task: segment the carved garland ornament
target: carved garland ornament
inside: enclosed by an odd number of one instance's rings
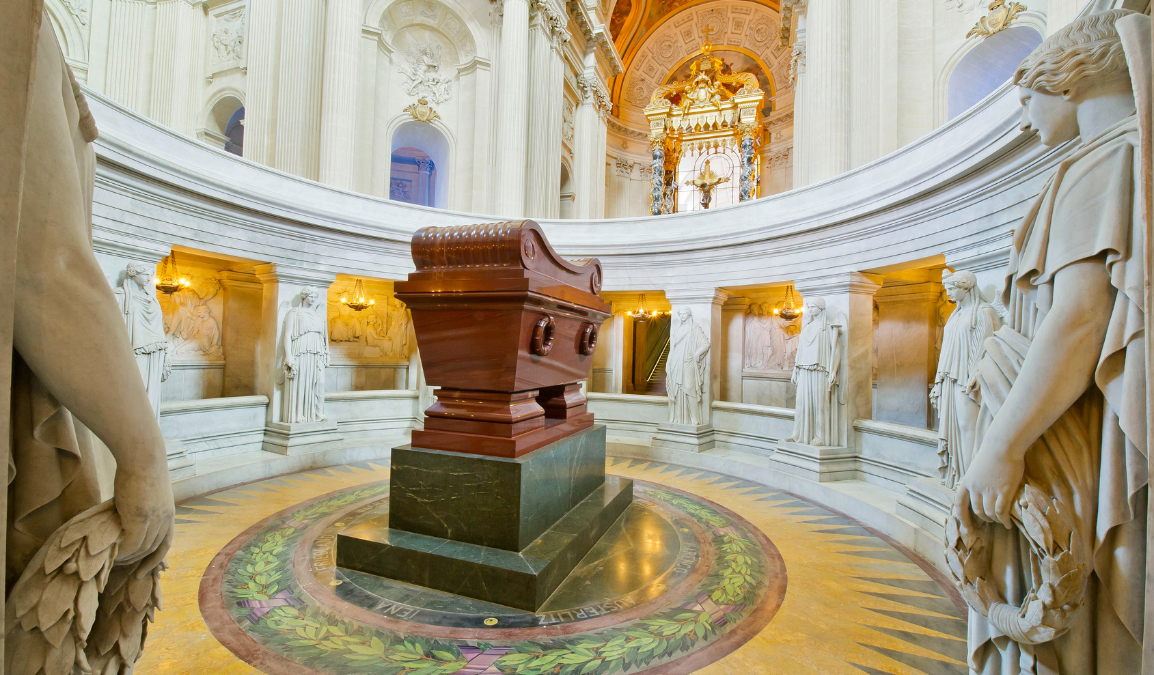
[[[1007,7],[1005,0],[995,0],[989,4],[987,16],[981,18],[975,26],[967,33],[966,38],[975,37],[986,38],[1007,28],[1026,8],[1022,4],[1015,2]]]
[[[439,114],[429,104],[428,100],[423,96],[415,103],[411,104],[403,110],[419,122],[431,123],[440,118]]]
[[[1085,547],[1075,528],[1074,515],[1060,510],[1059,503],[1029,483],[1025,483],[1011,510],[1011,519],[1028,541],[1031,551],[1031,560],[1039,572],[1019,607],[1008,604],[993,584],[993,576],[990,567],[990,543],[998,523],[975,522],[968,509],[961,516],[955,507],[946,524],[946,559],[957,586],[968,604],[984,616],[998,629],[1015,641],[1024,644],[1039,644],[1053,640],[1067,631],[1084,599],[1089,566]]]

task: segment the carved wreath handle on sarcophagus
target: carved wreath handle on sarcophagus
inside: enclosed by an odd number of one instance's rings
[[[542,357],[547,356],[552,349],[554,340],[555,326],[555,321],[553,317],[549,316],[544,316],[537,321],[532,334],[531,343],[531,350],[534,355]]]
[[[595,350],[599,329],[598,325],[590,323],[585,323],[579,336],[580,341],[578,347],[578,352],[584,356],[589,356],[593,354]]]

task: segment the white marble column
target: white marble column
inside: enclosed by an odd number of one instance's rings
[[[1047,32],[1051,35],[1059,30],[1075,19],[1085,5],[1088,4],[1088,0],[1048,0],[1047,17]]]
[[[361,21],[360,10],[363,4],[357,0],[328,0],[325,21],[320,143],[321,153],[319,171],[320,182],[342,189],[351,189],[353,182],[353,163],[356,128],[356,105],[358,62],[358,50],[360,46]]]
[[[153,7],[141,0],[112,0],[104,92],[108,98],[134,111],[147,115],[148,97],[142,84],[146,74],[151,70],[146,63],[153,35]]]
[[[575,198],[574,218],[589,219],[605,217],[606,147],[607,129],[604,117],[608,113],[610,106],[608,94],[603,85],[599,82],[595,73],[590,70],[578,78],[578,92],[581,97],[575,116],[575,139],[574,174],[573,178]]]
[[[529,32],[529,87],[528,148],[525,198],[526,202],[525,215],[529,217],[558,218],[560,199],[560,166],[562,123],[562,106],[564,94],[564,67],[560,50],[570,37],[561,24],[561,19],[546,0],[534,0]]]
[[[373,153],[371,183],[372,187],[371,194],[381,197],[388,197],[390,193],[391,159],[391,139],[388,133],[388,109],[392,87],[391,82],[393,74],[392,48],[382,41],[378,41],[376,52],[375,110],[380,111],[374,118]]]
[[[808,185],[845,172],[850,168],[849,145],[851,110],[849,104],[850,74],[850,0],[809,0],[805,17],[805,85],[806,109],[804,115],[795,115],[795,133],[801,132],[796,152],[805,153],[804,173],[794,186]]]
[[[431,181],[431,174],[434,168],[434,164],[432,160],[424,159],[416,159],[418,176],[416,181],[414,198],[416,204],[427,206],[433,205],[433,191]]]
[[[277,35],[280,0],[249,0],[246,32],[248,69],[246,78],[245,121],[243,156],[252,161],[267,165],[272,165],[274,142],[273,130],[277,111],[278,67],[279,57]]]
[[[653,443],[654,447],[687,452],[699,452],[714,448],[715,441],[712,419],[712,402],[722,399],[722,353],[725,339],[721,308],[730,294],[719,289],[688,290],[665,291],[671,306],[670,350],[666,368],[666,387],[670,400],[671,418],[679,404],[674,399],[678,384],[672,377],[669,364],[676,358],[693,358],[690,353],[702,336],[709,342],[708,352],[700,362],[703,370],[699,375],[687,375],[680,384],[684,386],[699,379],[700,408],[696,424],[671,421],[659,424]],[[700,329],[697,333],[690,322]]]
[[[288,424],[282,421],[282,397],[284,390],[284,378],[281,368],[285,337],[283,333],[286,313],[293,307],[299,306],[301,290],[310,285],[317,289],[322,305],[318,310],[324,317],[328,288],[335,280],[335,274],[287,265],[265,264],[255,266],[255,274],[262,284],[263,293],[260,326],[260,338],[256,368],[258,393],[269,398],[263,449],[281,454],[297,454],[333,448],[343,440],[335,423],[326,420],[321,422]]]
[[[156,3],[156,37],[153,58],[153,66],[149,114],[151,118],[185,135],[195,135],[197,119],[201,111],[204,86],[205,38],[207,18],[202,9],[183,0],[163,0]]]
[[[505,0],[503,4],[503,16],[500,42],[499,95],[497,107],[497,165],[501,173],[496,182],[496,210],[499,215],[514,218],[525,214],[526,158],[528,149],[529,51],[529,0]]]
[[[325,0],[283,0],[280,25],[280,63],[279,67],[275,142],[273,167],[295,175],[314,180],[318,179],[321,111],[321,93],[325,20]]]

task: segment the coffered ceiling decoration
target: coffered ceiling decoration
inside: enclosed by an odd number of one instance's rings
[[[618,0],[611,21],[611,29],[625,65],[625,73],[612,81],[612,99],[617,115],[625,122],[644,126],[645,119],[641,111],[648,103],[655,88],[667,81],[672,73],[694,55],[699,54],[706,31],[717,52],[727,52],[719,55],[739,70],[746,69],[770,80],[766,98],[773,96],[773,90],[788,80],[790,49],[781,46],[777,39],[780,21],[776,2],[756,2],[752,0],[676,0],[669,2],[654,0]]]

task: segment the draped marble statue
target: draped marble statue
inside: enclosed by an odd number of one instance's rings
[[[975,365],[980,357],[983,344],[1000,325],[1000,317],[992,305],[982,299],[973,272],[961,271],[953,273],[943,270],[943,283],[947,296],[957,306],[945,323],[935,379],[930,394],[930,400],[938,412],[938,442],[939,468],[942,484],[951,489],[956,487],[970,461],[973,450],[973,428],[977,418],[978,406],[967,390]]]
[[[26,139],[28,153],[14,153],[9,145],[0,146],[0,162],[8,172],[24,168],[16,243],[13,326],[13,364],[6,542],[5,672],[65,675],[75,672],[130,673],[143,648],[145,625],[159,605],[159,575],[174,532],[174,505],[163,438],[134,354],[134,346],[154,344],[153,325],[145,319],[130,323],[134,333],[132,342],[115,297],[92,251],[90,230],[95,158],[91,144],[98,134],[84,98],[66,63],[48,19],[0,26],[0,39],[17,40],[16,29],[37,35]],[[105,443],[117,461],[113,498],[100,504],[92,433]],[[134,289],[126,304],[134,312],[151,312]],[[9,0],[8,9],[32,7],[23,0]],[[148,376],[163,365],[150,357]],[[69,317],[68,331],[60,329],[60,316]]]
[[[282,401],[282,422],[290,424],[324,421],[324,374],[330,359],[325,316],[317,309],[320,303],[318,290],[310,286],[301,290],[300,305],[289,310],[284,321],[282,363],[284,386]]]
[[[1007,323],[988,340],[974,377],[979,410],[974,439],[976,451],[959,486],[954,510],[947,522],[946,559],[970,608],[969,667],[981,674],[1127,675],[1141,672],[1148,487],[1144,282],[1149,231],[1145,191],[1149,175],[1150,19],[1121,9],[1081,17],[1048,38],[1022,62],[1014,76],[1023,108],[1022,130],[1037,132],[1044,146],[1057,146],[1076,140],[1015,232],[1002,300],[1008,311]]]
[[[699,426],[705,418],[702,404],[708,375],[707,371],[710,342],[704,330],[693,320],[692,311],[682,307],[677,313],[679,321],[672,336],[666,369],[666,383],[669,401],[669,423]]]
[[[145,385],[154,414],[159,422],[162,383],[167,380],[171,372],[171,358],[162,309],[155,293],[155,266],[141,263],[132,263],[127,266],[124,283],[115,292],[126,325],[138,368]]]
[[[844,383],[845,374],[841,366],[845,338],[844,323],[826,311],[826,303],[821,297],[806,300],[803,327],[799,337],[792,379],[797,388],[794,429],[788,441],[816,446],[842,446],[846,445]]]

